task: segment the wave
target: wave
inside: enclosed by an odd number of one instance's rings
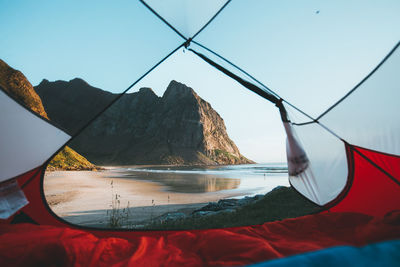
[[[257,164],[253,165],[239,165],[221,166],[199,167],[159,167],[161,166],[153,167],[147,167],[143,168],[139,167],[131,167],[123,169],[123,171],[138,172],[161,173],[191,174],[214,175],[227,175],[231,174],[254,175],[272,174],[287,173],[288,171],[287,166],[283,164],[279,164],[274,165],[268,164]]]

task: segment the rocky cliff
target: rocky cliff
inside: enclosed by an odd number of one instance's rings
[[[29,81],[27,79],[20,71],[14,69],[2,60],[0,58],[0,85],[6,92],[20,103],[44,118],[49,119],[48,115],[46,113],[41,100]],[[82,169],[92,169],[97,168],[93,164],[70,148],[66,147],[48,164],[48,169],[69,169],[73,170]]]
[[[7,93],[19,102],[44,118],[49,119],[45,111],[42,103],[40,98],[35,91],[31,84],[27,79],[21,72],[10,67],[7,63],[0,59],[0,85],[5,91]]]
[[[227,164],[243,164],[252,162],[241,155],[237,147],[229,137],[223,120],[210,104],[198,96],[194,90],[176,81],[171,82],[162,97],[157,96],[150,88],[141,88],[138,92],[125,95],[102,115],[96,120],[72,142],[71,146],[96,164],[111,165],[145,164],[204,165]],[[73,134],[117,95],[110,93],[91,86],[81,79],[75,79],[68,82],[62,81],[51,82],[44,80],[35,88],[42,100],[46,111],[53,120],[67,130],[68,134]]]

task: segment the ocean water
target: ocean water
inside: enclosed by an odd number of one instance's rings
[[[164,191],[179,193],[191,193],[189,194],[216,192],[221,191],[233,193],[238,197],[251,196],[258,194],[264,194],[270,191],[277,186],[289,186],[287,167],[285,163],[269,163],[267,164],[260,164],[238,165],[197,167],[166,167],[158,166],[150,167],[136,166],[115,169],[119,176],[125,178],[151,182],[161,184]]]
[[[133,225],[144,225],[157,217],[167,213],[178,212],[189,213],[204,206],[208,203],[228,198],[239,198],[267,193],[278,186],[289,186],[287,168],[285,164],[271,164],[262,164],[200,167],[180,167],[140,166],[110,167],[106,170],[97,172],[87,171],[58,171],[46,173],[44,187],[47,200],[54,212],[68,221],[75,224],[98,227],[108,227],[109,209],[116,207],[122,209],[129,206],[129,217],[125,223]],[[118,195],[118,204],[115,203]]]

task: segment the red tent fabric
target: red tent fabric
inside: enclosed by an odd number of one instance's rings
[[[292,159],[297,165],[289,166],[289,178],[293,187],[313,202],[330,209],[324,213],[258,225],[226,229],[180,231],[115,231],[87,228],[71,225],[53,213],[46,202],[43,190],[43,175],[48,162],[72,137],[21,106],[0,89],[0,106],[2,110],[0,118],[1,155],[0,182],[5,182],[24,172],[17,180],[29,203],[15,216],[1,222],[0,233],[0,266],[24,266],[28,265],[51,266],[157,266],[161,265],[176,266],[188,265],[199,266],[243,265],[339,245],[363,245],[384,240],[400,238],[400,148],[397,141],[399,129],[397,121],[399,82],[397,73],[400,56],[398,43],[390,53],[357,85],[318,117],[292,123],[300,136],[298,143],[291,142]],[[222,66],[212,61],[222,57],[205,47],[195,44],[194,48],[207,54],[210,58],[191,50],[216,68],[257,94],[272,102],[279,107],[283,122],[290,126],[285,108],[295,107],[242,70],[239,76],[228,70],[236,67],[227,60]],[[175,30],[185,41],[158,63],[131,86],[139,81],[181,47],[188,47],[193,40],[229,2],[228,0],[209,21],[205,20],[202,28],[189,39]],[[375,102],[385,103],[385,109],[373,109]],[[20,221],[21,217],[36,224],[12,224]],[[109,106],[130,89],[130,87],[111,102]],[[295,112],[305,115],[303,111],[296,108]],[[16,211],[8,208],[8,216]],[[157,13],[146,4],[150,10],[162,19]],[[3,201],[8,204],[12,197]],[[299,144],[303,141],[304,149]],[[260,88],[251,83],[259,84]]]
[[[39,168],[17,179],[30,203],[21,211],[35,222],[42,225],[24,224],[11,224],[3,223],[0,229],[0,250],[1,266],[24,266],[28,265],[55,266],[155,266],[163,265],[172,266],[199,266],[243,265],[326,248],[339,245],[354,245],[359,246],[384,240],[400,238],[400,212],[392,212],[384,216],[373,216],[352,212],[339,212],[339,208],[346,210],[346,205],[340,204],[330,210],[338,212],[327,212],[298,218],[266,223],[262,225],[222,229],[182,231],[123,231],[87,229],[77,226],[72,226],[59,218],[47,207],[42,191],[43,169]],[[352,189],[357,189],[357,182],[366,174],[355,169],[354,183]],[[352,199],[351,189],[346,198]],[[349,207],[355,207],[353,203],[348,203]],[[355,155],[355,160],[361,160]]]
[[[84,231],[67,227],[42,226],[29,224],[9,225],[3,225],[0,229],[0,266],[7,266],[157,266],[220,266],[248,264],[326,248],[339,245],[354,245],[359,246],[384,240],[400,238],[400,212],[392,213],[382,218],[377,218],[357,213],[342,213],[336,212],[306,216],[298,218],[266,223],[262,225],[223,229],[183,231],[172,231],[152,232],[150,236],[147,232],[113,231],[102,231],[96,230]]]
[[[391,211],[400,210],[400,200],[399,196],[400,190],[400,181],[394,177],[400,177],[400,157],[398,156],[382,153],[358,147],[352,147],[351,154],[347,156],[351,157],[350,171],[350,175],[347,188],[343,193],[342,199],[333,207],[329,210],[335,212],[348,211],[359,212],[376,216],[382,216]]]

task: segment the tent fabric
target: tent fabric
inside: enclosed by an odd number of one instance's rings
[[[357,169],[356,175],[358,180],[363,179],[363,185],[358,184],[362,190],[353,189],[353,197],[358,196],[358,204],[350,208],[350,210],[364,211],[372,215],[383,214],[391,208],[400,209],[400,200],[398,196],[400,192],[400,187],[389,183],[384,179],[380,179],[381,171],[370,169],[379,164],[386,172],[390,172],[394,180],[399,180],[398,166],[395,155],[400,155],[399,137],[400,133],[399,119],[395,114],[400,113],[398,102],[400,82],[398,72],[400,61],[399,43],[398,43],[381,62],[359,83],[345,96],[324,112],[314,121],[307,123],[293,123],[297,133],[311,162],[310,167],[304,172],[297,175],[291,175],[289,179],[292,185],[310,200],[320,205],[329,205],[341,196],[353,178],[353,174],[349,170],[353,167],[348,164],[350,155],[347,148],[357,146],[373,164],[365,167],[365,161],[360,160],[358,155],[353,163]],[[380,206],[376,205],[366,208],[361,199],[366,199],[367,196],[381,199]],[[290,114],[295,114],[295,118],[302,117],[300,113],[287,105]],[[373,108],[377,103],[384,104],[384,108]],[[385,153],[392,155],[394,157],[386,157]],[[372,178],[372,172],[378,176]],[[371,149],[375,152],[365,152]],[[379,197],[380,193],[385,195]],[[358,192],[356,196],[354,192]]]
[[[352,94],[322,117],[321,121],[335,132],[326,131],[319,123],[312,122],[306,125],[296,125],[295,129],[305,153],[311,162],[304,171],[291,173],[289,179],[292,186],[298,191],[316,204],[324,206],[333,202],[341,196],[349,182],[350,177],[346,147],[343,142],[348,136],[351,140],[350,144],[358,144],[368,136],[365,148],[376,147],[368,144],[379,144],[378,148],[384,148],[383,152],[399,154],[397,147],[398,125],[395,118],[391,118],[385,113],[396,114],[398,110],[396,99],[398,81],[397,68],[399,60],[398,43],[396,46],[368,78],[363,81]],[[56,149],[52,146],[52,140],[57,148],[63,145],[70,137],[61,131],[53,133],[43,132],[36,134],[18,128],[4,127],[6,138],[1,139],[7,149],[0,152],[1,174],[0,181],[28,171],[43,164]],[[187,2],[175,1],[174,5],[180,8],[175,8],[171,5],[166,5],[158,1],[150,1],[149,5],[143,0],[143,7],[152,10],[155,15],[171,28],[177,27],[177,40],[182,25],[196,24],[184,39],[192,37],[209,25],[208,23],[231,1],[211,1],[195,14],[185,18],[185,13],[194,11],[195,1]],[[19,121],[30,130],[44,129],[44,126],[38,127],[31,125],[22,119],[11,116],[5,118],[4,125],[13,125],[13,121]],[[387,109],[381,110],[372,110],[373,100],[387,103]],[[187,43],[179,45],[172,53],[181,47],[190,45],[191,39],[187,39]],[[169,16],[175,11],[182,15],[181,17]],[[138,81],[159,65],[157,64],[143,75]],[[217,55],[208,53],[212,61]],[[7,107],[7,114],[19,114],[19,112],[10,112]],[[14,138],[19,134],[27,135],[20,138]],[[239,70],[240,76],[246,76],[244,72]],[[195,45],[195,50],[200,47],[204,50],[203,46]],[[267,94],[268,88],[260,89]],[[339,135],[330,135],[339,130]],[[274,95],[274,99],[278,100],[279,95]],[[280,99],[281,102],[288,104],[286,100]],[[348,117],[350,113],[353,117],[349,121]],[[360,134],[364,129],[368,134]],[[102,107],[107,107],[107,103],[103,103]],[[375,123],[371,126],[371,117]],[[8,101],[4,94],[4,102]],[[355,106],[357,112],[352,112]],[[130,86],[125,92],[130,90]],[[19,139],[26,143],[21,143]]]
[[[306,123],[290,123],[285,114],[282,118],[287,135],[287,151],[290,183],[293,187],[310,200],[321,206],[329,206],[342,195],[353,176],[350,171],[347,139],[341,137],[349,137],[353,144],[366,141],[367,148],[378,147],[384,152],[390,150],[398,154],[397,147],[398,126],[395,119],[391,118],[390,114],[397,114],[398,106],[393,97],[392,91],[399,92],[396,71],[400,59],[398,50],[399,42],[380,63],[359,83],[347,94],[330,108],[321,114],[318,118],[322,118],[323,124],[316,119]],[[220,71],[240,83],[245,87],[277,105],[283,101],[267,92],[268,88],[260,83],[264,90],[243,79],[202,54],[190,49],[194,53]],[[290,125],[294,125],[306,143],[304,152],[298,141],[294,142],[292,131],[288,131]],[[301,151],[300,156],[305,159],[303,165],[294,166],[291,159],[294,150]],[[387,108],[377,111],[370,108],[377,100],[383,100],[387,104]],[[390,200],[392,206],[397,202],[397,198]],[[311,163],[308,164],[307,154],[311,156]],[[337,129],[341,130],[341,135],[336,134]],[[369,123],[370,118],[374,118],[374,123]],[[324,125],[334,125],[333,129]],[[291,104],[285,103],[289,107],[294,108]],[[295,112],[302,113],[296,107]],[[302,171],[293,171],[297,167]],[[281,114],[285,108],[280,108]],[[235,66],[226,61],[231,67]],[[358,108],[353,112],[354,107]],[[349,117],[354,119],[349,121]]]
[[[310,162],[307,169],[303,172],[297,175],[293,175],[289,176],[290,184],[303,195],[318,205],[323,206],[335,200],[344,189],[347,183],[349,175],[349,169],[345,144],[340,140],[315,123],[302,126],[298,126],[294,125],[293,127],[301,143]]]
[[[286,145],[286,149],[288,169],[288,174],[291,176],[295,176],[305,171],[309,165],[309,161],[306,154],[304,150],[300,144],[297,137],[293,131],[291,125],[287,122],[283,122],[284,126],[287,137]]]
[[[0,89],[0,137],[0,182],[4,181],[22,174],[42,165],[70,139],[70,136],[16,102]]]
[[[279,259],[263,262],[256,264],[250,266],[252,267],[264,267],[287,266],[324,266],[328,267],[341,266],[352,266],[356,265],[361,266],[400,266],[400,240],[392,240],[394,241],[389,241],[377,243],[361,247],[346,246],[342,246],[325,249],[319,251],[302,254],[281,259]]]
[[[191,37],[197,33],[225,4],[230,1],[224,0],[208,0],[199,2],[195,0],[176,0],[170,1],[148,0],[143,2],[154,10],[180,33],[186,39]]]
[[[71,137],[22,107],[0,90],[0,115],[0,125],[7,125],[0,128],[0,182],[21,175],[17,180],[30,204],[21,209],[21,214],[2,222],[0,231],[0,265],[85,266],[115,266],[138,265],[200,266],[243,265],[341,245],[360,246],[379,241],[400,238],[400,205],[399,132],[398,114],[399,58],[398,43],[382,64],[339,104],[309,123],[300,125],[295,122],[291,125],[299,138],[297,146],[302,155],[306,155],[310,163],[304,165],[305,171],[292,171],[289,179],[293,187],[313,202],[330,209],[324,213],[260,225],[225,229],[182,231],[111,231],[103,229],[86,229],[71,225],[53,213],[46,202],[43,191],[43,177],[47,162]],[[186,7],[186,2],[178,1],[174,4],[190,11],[189,16],[170,5],[165,7],[161,1],[148,1],[170,24],[170,28],[177,27],[176,33],[186,40],[123,92],[127,91],[178,49],[189,46],[192,37],[202,31],[215,14],[231,1],[207,1],[211,6],[201,10]],[[316,111],[312,111],[313,116],[330,102],[324,98],[325,90],[336,88],[327,86],[322,90],[323,86],[315,86],[314,91],[296,90],[302,94],[308,93],[309,97],[303,101],[321,103]],[[246,54],[228,50],[228,55],[232,55],[248,69],[255,59],[259,63],[268,60],[268,53],[277,53],[267,47],[262,47],[259,59],[247,58]],[[202,35],[200,41],[218,49],[215,36],[226,31],[226,22],[222,21],[211,35]],[[264,29],[256,23],[248,38],[237,31],[229,31],[247,43],[255,37],[257,31]],[[12,225],[17,219],[22,216],[39,225],[25,224]],[[267,77],[271,68],[266,66],[257,71],[257,77]],[[377,110],[372,108],[377,101],[385,104],[385,109]],[[303,55],[294,49],[295,54],[286,54],[292,64],[293,55]],[[289,98],[295,100],[297,95],[291,87]],[[291,106],[287,101],[280,99],[287,109]],[[301,108],[307,108],[307,103],[296,103]],[[177,17],[171,13],[174,9],[182,15]],[[208,50],[211,60],[217,56]],[[331,50],[326,49],[324,54],[335,54]],[[98,107],[100,112],[110,102]],[[260,45],[252,41],[255,50]],[[247,77],[240,70],[233,71]],[[141,50],[135,53],[145,55]],[[230,39],[225,34],[223,40]],[[198,2],[192,1],[190,6]]]
[[[334,212],[349,211],[355,211],[376,216],[382,216],[391,211],[396,210],[400,210],[400,200],[399,196],[400,190],[400,181],[390,177],[400,177],[400,157],[393,155],[378,152],[358,147],[351,147],[352,166],[353,170],[350,170],[353,174],[349,181],[350,185],[344,193],[345,194],[339,202],[329,210]],[[378,166],[381,170],[377,168]]]
[[[266,223],[262,225],[222,229],[182,231],[139,232],[121,231],[104,231],[96,230],[84,231],[67,227],[42,226],[29,224],[3,225],[0,229],[0,266],[24,266],[28,265],[49,266],[206,266],[244,265],[306,252],[314,251],[334,246],[347,245],[360,246],[385,240],[400,238],[400,213],[392,213],[382,218],[369,216],[357,213],[344,213],[336,212],[322,214],[310,215],[293,219]]]
[[[400,110],[397,99],[400,99],[400,77],[399,73],[400,59],[400,41],[395,46],[381,62],[376,68],[371,70],[369,74],[349,92],[350,94],[341,101],[319,116],[318,120],[336,133],[341,138],[350,144],[361,147],[390,154],[400,155],[400,120],[398,116]]]
[[[231,1],[228,6],[195,40],[205,46],[225,57],[261,81],[283,98],[315,118],[342,97],[372,69],[390,50],[399,40],[399,29],[395,29],[394,25],[399,25],[399,18],[393,8],[392,1],[361,1],[354,5],[350,5],[343,1],[328,2],[312,1],[294,3],[291,1],[285,0],[273,4],[267,1],[252,1],[250,5],[245,1]],[[382,45],[385,49],[377,49],[376,43]],[[321,11],[320,15],[314,13],[316,7]],[[391,33],[383,37],[380,33],[388,33],[389,28]],[[366,57],[375,58],[367,62]],[[359,31],[362,24],[363,30]]]

